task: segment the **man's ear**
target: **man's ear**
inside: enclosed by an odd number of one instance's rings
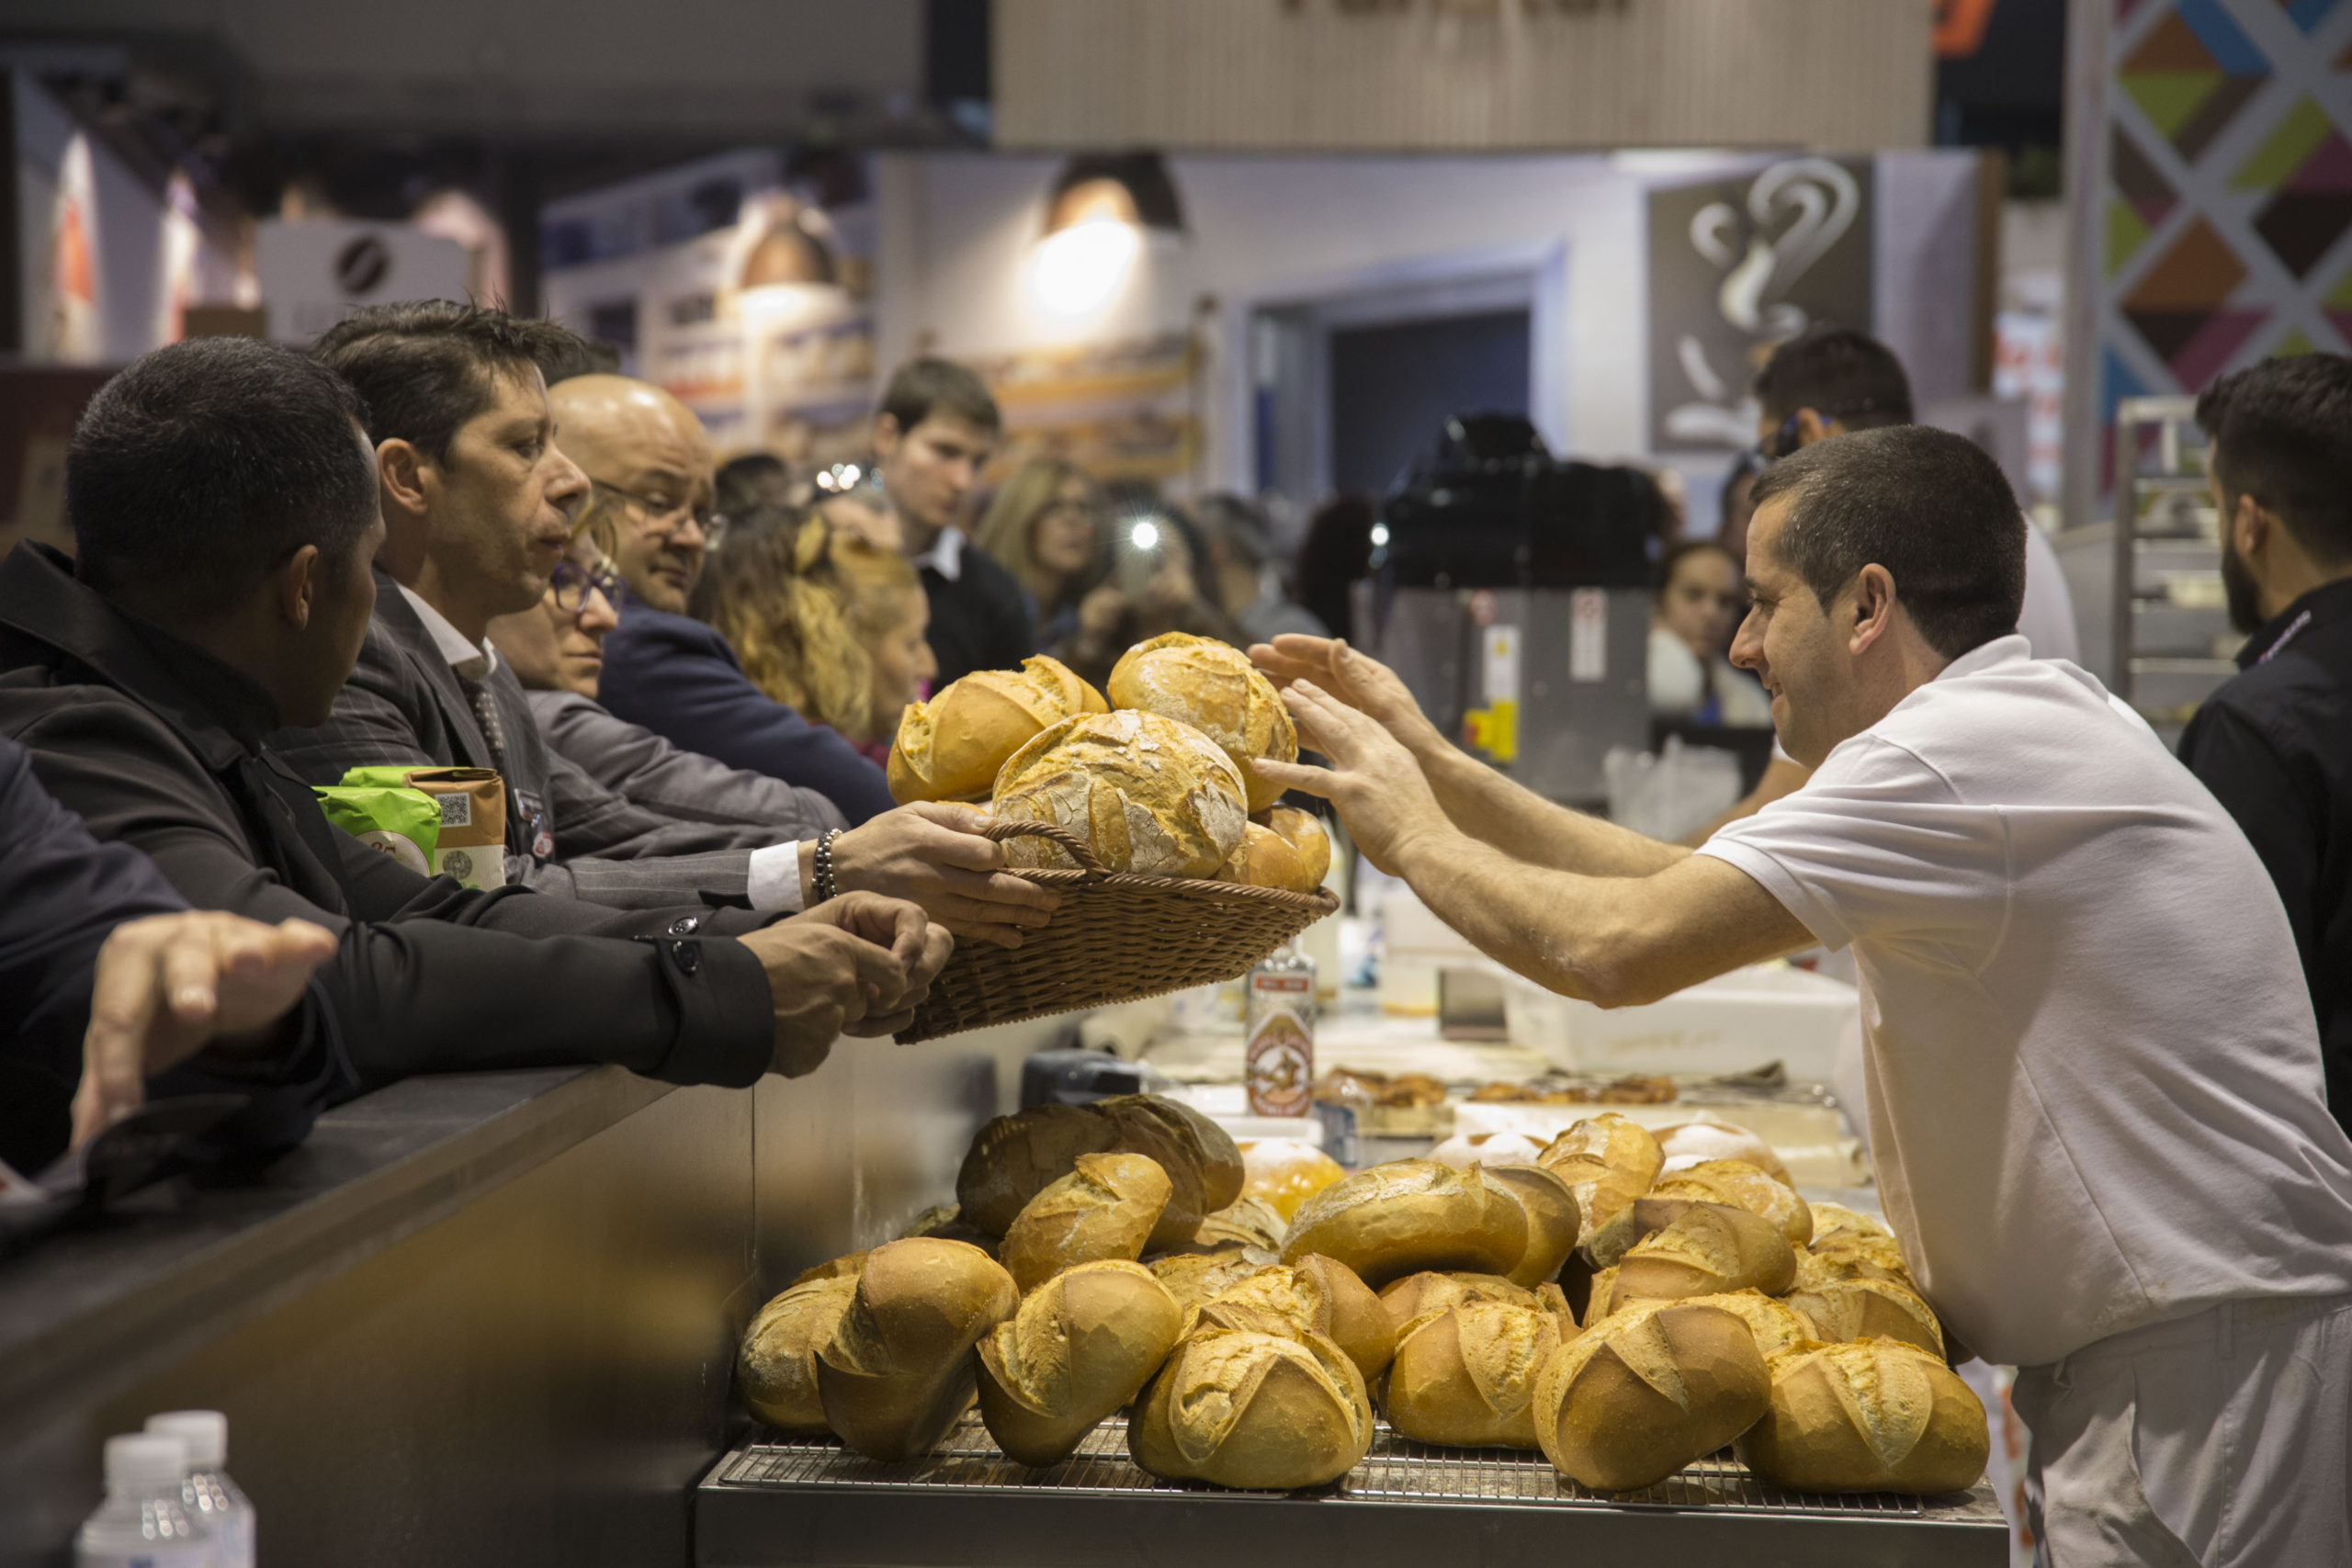
[[[381,498],[387,516],[395,510],[411,516],[423,516],[428,506],[425,474],[431,464],[422,452],[407,440],[395,438],[381,443],[378,448]]]
[[[888,461],[895,456],[904,434],[895,415],[884,411],[874,417],[872,431],[872,443],[877,460]]]
[[[1800,409],[1793,417],[1797,426],[1800,448],[1845,432],[1843,425],[1834,419],[1826,419],[1816,411],[1809,407]]]
[[[282,617],[297,632],[307,629],[314,608],[319,579],[320,550],[315,545],[305,545],[279,567],[271,581],[272,593]]]
[[[2266,547],[2276,519],[2263,508],[2251,492],[2241,492],[2237,497],[2228,525],[2238,554],[2242,557],[2257,556]]]
[[[1900,604],[1892,575],[1881,565],[1873,563],[1865,566],[1857,575],[1849,595],[1853,625],[1849,639],[1849,654],[1858,656],[1892,631]]]

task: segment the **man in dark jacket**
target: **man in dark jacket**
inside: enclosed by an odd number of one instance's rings
[[[2313,354],[2268,360],[2215,382],[2199,400],[2197,415],[2210,440],[2208,482],[2221,518],[2222,568],[2233,624],[2251,635],[2237,657],[2242,671],[2205,700],[2183,735],[2178,754],[2236,820],[2267,869],[2285,905],[2319,1024],[2330,1109],[2352,1130],[2352,358]]]
[[[336,952],[319,975],[360,1087],[425,1070],[615,1062],[673,1082],[748,1084],[766,1071],[808,1072],[842,1031],[888,1032],[927,987],[949,944],[915,907],[854,894],[773,927],[746,911],[673,908],[630,914],[509,886],[482,892],[416,874],[330,827],[311,791],[264,742],[275,728],[325,718],[368,632],[375,584],[368,564],[382,538],[374,462],[350,389],[312,359],[246,339],[197,339],[148,355],[103,388],[78,426],[68,459],[68,506],[80,553],[78,567],[52,550],[23,545],[0,569],[0,730],[28,747],[42,784],[100,837],[142,849],[188,902],[270,920],[306,919],[335,934]]]

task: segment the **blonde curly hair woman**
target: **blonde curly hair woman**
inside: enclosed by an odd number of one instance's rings
[[[724,547],[714,554],[695,594],[695,614],[728,637],[750,679],[774,699],[837,731],[878,762],[884,760],[903,712],[936,674],[937,665],[924,638],[930,612],[921,581],[904,558],[809,513],[766,505],[731,521]]]

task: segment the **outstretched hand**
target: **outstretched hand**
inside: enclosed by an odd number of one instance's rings
[[[1408,750],[1420,756],[1444,742],[1402,680],[1387,665],[1351,647],[1344,639],[1283,633],[1269,644],[1255,644],[1248,650],[1251,660],[1282,690],[1302,682],[1312,682],[1322,694],[1374,720]]]
[[[1452,829],[1413,752],[1385,725],[1359,707],[1336,697],[1307,679],[1293,676],[1281,694],[1298,729],[1301,744],[1330,760],[1328,768],[1259,760],[1252,764],[1266,779],[1331,800],[1354,843],[1377,869],[1396,874],[1400,852],[1416,840]],[[1318,639],[1283,637],[1278,641],[1323,641]]]

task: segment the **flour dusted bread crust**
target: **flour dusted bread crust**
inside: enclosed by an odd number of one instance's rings
[[[1329,873],[1330,858],[1330,840],[1323,823],[1312,814],[1294,807],[1275,805],[1255,818],[1286,841],[1298,857],[1304,869],[1305,891],[1311,891],[1321,886]]]
[[[1561,1301],[1556,1311],[1500,1301],[1471,1301],[1421,1316],[1405,1328],[1390,1368],[1384,1409],[1391,1426],[1405,1438],[1442,1446],[1538,1449],[1534,1417],[1534,1387],[1544,1365],[1577,1330]]]
[[[1766,1219],[1779,1228],[1792,1247],[1804,1247],[1813,1235],[1813,1216],[1807,1204],[1787,1183],[1746,1162],[1730,1158],[1704,1161],[1660,1178],[1652,1187],[1650,1196],[1657,1198],[1683,1198],[1737,1206]]]
[[[1189,1309],[1204,1306],[1230,1289],[1264,1269],[1281,1266],[1274,1256],[1236,1244],[1229,1244],[1210,1249],[1168,1254],[1149,1259],[1147,1266],[1170,1292],[1181,1307]]]
[[[1665,1161],[1660,1175],[1667,1176],[1701,1162],[1727,1159],[1744,1161],[1784,1184],[1792,1181],[1786,1167],[1768,1142],[1744,1127],[1716,1122],[1686,1122],[1657,1130],[1656,1136]]]
[[[1741,1456],[1761,1479],[1790,1489],[1820,1492],[1893,1492],[1930,1495],[1966,1490],[1981,1477],[1990,1450],[1989,1432],[1983,1405],[1967,1385],[1935,1355],[1906,1344],[1883,1340],[1796,1348],[1774,1359],[1769,1410],[1740,1442]]]
[[[1819,1245],[1842,1233],[1878,1237],[1893,1241],[1892,1231],[1881,1221],[1843,1205],[1832,1202],[1812,1202],[1807,1205],[1815,1222],[1811,1244]]]
[[[1941,1358],[1947,1351],[1939,1322],[1931,1309],[1912,1291],[1887,1281],[1866,1278],[1827,1281],[1792,1292],[1787,1299],[1787,1306],[1803,1314],[1815,1327],[1814,1339],[1836,1342],[1884,1338],[1908,1343]]]
[[[1278,1253],[1287,1229],[1287,1221],[1267,1202],[1245,1192],[1231,1204],[1204,1217],[1193,1239],[1196,1245],[1213,1246],[1233,1243]]]
[[[1557,1287],[1526,1289],[1501,1276],[1463,1271],[1451,1272],[1421,1271],[1393,1281],[1381,1291],[1378,1297],[1398,1334],[1418,1317],[1475,1301],[1498,1301],[1525,1307],[1566,1312],[1566,1303]]]
[[[1664,1161],[1657,1141],[1647,1130],[1615,1112],[1605,1112],[1574,1123],[1542,1152],[1537,1163],[1567,1182],[1579,1206],[1582,1241],[1589,1240],[1600,1224],[1649,1190]]]
[[[747,1330],[738,1353],[738,1378],[748,1406],[756,1416],[783,1432],[799,1435],[820,1435],[829,1430],[817,1384],[816,1348],[829,1340],[857,1287],[856,1274],[847,1273],[798,1281],[765,1304]]]
[[[1289,1489],[1329,1483],[1354,1466],[1367,1452],[1375,1424],[1363,1381],[1352,1361],[1328,1339],[1204,1327],[1182,1339],[1136,1405],[1128,1427],[1130,1455],[1140,1468],[1161,1478],[1202,1481],[1235,1488]]]
[[[1857,1231],[1842,1231],[1816,1240],[1797,1254],[1796,1287],[1807,1290],[1839,1280],[1871,1279],[1895,1284],[1917,1293],[1918,1289],[1894,1239],[1888,1235]]]
[[[1239,1196],[1245,1172],[1240,1154],[1230,1137],[1210,1119],[1181,1101],[1152,1095],[1114,1097],[1084,1106],[1042,1105],[993,1120],[976,1135],[957,1177],[960,1219],[989,1235],[1002,1235],[1023,1206],[1044,1188],[1073,1170],[1080,1153],[1141,1153],[1159,1165],[1170,1183],[1170,1197],[1147,1243],[1147,1251],[1162,1251],[1193,1238],[1205,1215],[1228,1206]]]
[[[1551,1171],[1530,1166],[1482,1166],[1488,1179],[1510,1191],[1520,1203],[1526,1220],[1527,1243],[1519,1263],[1507,1273],[1514,1283],[1530,1288],[1554,1279],[1577,1244],[1580,1232],[1580,1212],[1573,1192],[1566,1181]]]
[[[1037,735],[1009,758],[996,778],[992,811],[999,819],[1053,822],[1083,840],[1110,871],[1176,877],[1213,878],[1241,842],[1247,823],[1244,778],[1212,739],[1188,725],[1150,713],[1128,710],[1065,719]],[[1075,869],[1069,855],[1040,838],[1006,840],[1007,863],[1014,866]]]
[[[1268,827],[1252,820],[1246,823],[1240,842],[1218,871],[1216,879],[1240,885],[1306,893],[1315,891],[1320,885],[1320,876],[1310,877],[1307,866],[1293,843]]]
[[[1260,1270],[1234,1283],[1198,1310],[1202,1325],[1323,1337],[1338,1346],[1369,1383],[1388,1367],[1396,1347],[1396,1329],[1381,1300],[1349,1269],[1327,1257],[1310,1254],[1291,1264]]]
[[[1361,1170],[1318,1193],[1295,1214],[1283,1253],[1287,1261],[1318,1252],[1346,1266],[1374,1289],[1409,1273],[1453,1269],[1508,1274],[1520,1266],[1527,1251],[1528,1223],[1524,1208],[1515,1194],[1479,1168],[1459,1172],[1426,1160],[1402,1160]]]
[[[1626,1492],[1650,1485],[1732,1441],[1764,1415],[1772,1393],[1766,1367],[1746,1322],[1723,1307],[1693,1302],[1675,1302],[1639,1307],[1600,1322],[1554,1354],[1538,1376],[1534,1404],[1535,1436],[1555,1468],[1587,1487]]]
[[[1607,1309],[1613,1312],[1636,1302],[1679,1299],[1754,1289],[1773,1296],[1786,1292],[1794,1280],[1797,1260],[1780,1231],[1769,1222],[1744,1210],[1723,1204],[1694,1202],[1678,1219],[1626,1251],[1618,1265]]]
[[[952,682],[927,701],[909,705],[902,716],[887,766],[888,785],[898,802],[986,799],[1004,761],[1044,729],[1068,717],[1109,711],[1102,695],[1059,661],[1042,655],[1025,660],[1019,671],[978,671]]]
[[[1173,631],[1135,645],[1114,666],[1106,687],[1115,708],[1145,711],[1185,724],[1207,735],[1229,755],[1247,786],[1249,810],[1264,811],[1282,796],[1283,786],[1258,778],[1249,762],[1261,757],[1291,763],[1298,757],[1295,729],[1272,684],[1240,650],[1218,641]]]
[[[1021,1210],[1005,1234],[999,1257],[1023,1292],[1034,1291],[1063,1269],[1078,1264],[1111,1259],[1132,1261],[1139,1257],[1173,1190],[1161,1167],[1147,1156],[1126,1153],[1077,1155],[1074,1170],[1046,1187]]]
[[[1793,1347],[1813,1343],[1820,1339],[1811,1320],[1793,1309],[1787,1302],[1753,1290],[1746,1290],[1688,1299],[1695,1303],[1720,1307],[1740,1317],[1748,1326],[1759,1351],[1769,1366],[1774,1356]]]
[[[1012,1315],[1020,1298],[1011,1275],[978,1248],[965,1243],[925,1237],[895,1241],[873,1249],[830,1339],[817,1348],[817,1378],[826,1425],[852,1449],[876,1460],[898,1461],[927,1453],[975,1397],[973,1347],[991,1327]]]
[[[1177,1339],[1182,1319],[1178,1304],[1150,1271],[1133,1262],[1113,1260],[1080,1264],[1056,1276],[1025,1298],[1014,1318],[996,1325],[978,1344],[978,1397],[983,1421],[1001,1450],[1023,1464],[1042,1468],[1066,1459],[1097,1423],[1131,1400],[1162,1364]]]

